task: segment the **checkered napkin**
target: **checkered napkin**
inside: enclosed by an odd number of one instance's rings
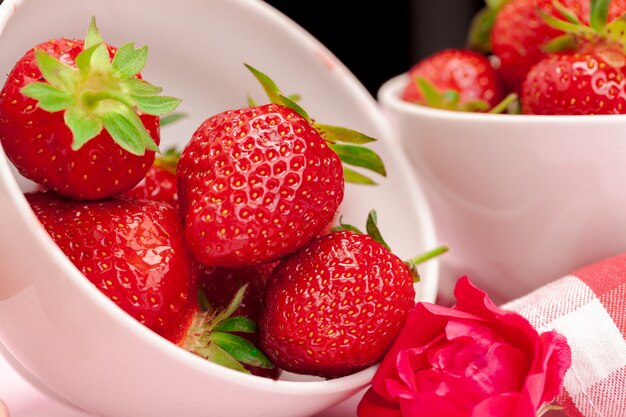
[[[557,401],[571,417],[626,417],[626,253],[586,267],[501,307],[521,313],[540,332],[554,329],[567,337],[572,351],[572,366],[565,376],[564,388]]]

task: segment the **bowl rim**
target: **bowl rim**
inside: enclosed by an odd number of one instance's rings
[[[626,121],[626,114],[612,115],[526,115],[496,114],[454,111],[429,107],[404,101],[399,97],[409,79],[409,74],[406,72],[395,76],[383,83],[377,93],[378,100],[384,105],[398,112],[409,116],[424,117],[434,119],[444,119],[449,122],[482,123],[497,124],[502,123],[519,126],[538,125],[546,125],[565,124],[569,127],[576,125],[598,124],[607,125],[624,125]]]
[[[80,271],[70,262],[41,225],[32,211],[10,169],[10,162],[0,147],[0,180],[5,186],[22,222],[30,226],[37,244],[48,253],[59,270],[63,270],[71,282],[99,309],[103,310],[118,324],[124,327],[174,361],[193,368],[211,377],[220,379],[238,385],[271,392],[305,395],[316,395],[326,393],[334,393],[361,388],[370,382],[378,366],[374,365],[356,373],[336,379],[307,381],[274,380],[241,373],[213,363],[190,353],[163,338],[142,325],[114,304],[84,277]],[[392,138],[394,134],[372,96],[350,71],[323,44],[292,20],[269,5],[259,0],[236,0],[239,7],[248,8],[265,20],[269,21],[298,40],[302,47],[325,52],[340,66],[343,80],[352,95],[364,102],[363,111],[374,120],[374,124],[382,132],[381,139],[387,139],[390,150],[398,156],[401,151],[394,149]],[[423,231],[425,243],[432,244],[436,242],[433,222],[429,206],[414,209],[415,214],[425,221],[427,227]],[[15,8],[28,0],[5,0],[0,6],[0,37]],[[433,294],[426,294],[429,291],[436,291],[438,284],[438,264],[436,260],[430,266],[433,283],[424,292],[429,298],[434,298]],[[410,201],[421,201],[420,188],[416,179],[409,179],[407,184],[411,194]],[[411,173],[408,159],[399,158],[402,171],[406,174]]]

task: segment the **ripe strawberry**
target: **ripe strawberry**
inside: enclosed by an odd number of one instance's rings
[[[375,363],[383,356],[402,326],[407,314],[414,304],[414,276],[405,263],[372,237],[349,230],[342,230],[316,238],[299,251],[282,261],[272,274],[266,295],[266,304],[259,324],[262,349],[277,366],[288,371],[332,378],[346,375],[365,368]]]
[[[401,96],[403,100],[438,108],[467,111],[490,110],[503,100],[504,96],[500,80],[486,57],[468,50],[448,49],[437,53],[421,61],[411,68],[409,72],[410,80]]]
[[[384,175],[384,167],[378,156],[371,150],[355,146],[333,143],[339,141],[361,144],[373,141],[369,137],[346,129],[313,123],[309,117],[295,102],[280,94],[275,84],[265,75],[249,67],[252,72],[263,84],[273,103],[224,112],[207,119],[196,131],[181,156],[178,166],[178,190],[187,241],[197,260],[208,266],[244,267],[273,261],[296,250],[320,232],[332,219],[344,195],[344,174],[349,181],[372,184],[371,180],[342,166],[340,156],[347,163],[367,168]]]
[[[165,202],[171,205],[177,209],[179,208],[178,200],[177,187],[176,168],[180,155],[175,149],[170,149],[161,156],[157,157],[143,179],[133,188],[123,193],[121,196],[137,200],[142,199]]]
[[[626,57],[622,51],[595,47],[585,51],[565,53],[551,56],[541,61],[531,69],[523,85],[522,98],[522,111],[527,114],[552,115],[626,114]]]
[[[511,0],[498,11],[491,32],[491,46],[494,54],[499,58],[500,64],[499,72],[501,76],[511,90],[520,91],[523,82],[530,68],[548,55],[544,47],[551,41],[565,33],[549,25],[541,15],[540,10],[549,15],[561,18],[563,14],[555,9],[553,0]],[[560,0],[561,4],[571,12],[573,16],[583,23],[588,24],[590,20],[590,0]],[[626,0],[613,0],[608,7],[608,22],[612,21],[626,12]]]
[[[158,202],[115,199],[99,202],[80,202],[67,200],[50,192],[26,193],[26,197],[35,213],[54,241],[73,263],[97,288],[129,314],[155,332],[175,343],[179,342],[188,328],[196,308],[196,286],[197,274],[194,261],[185,245],[178,212],[171,207]]]
[[[136,49],[131,42],[118,49],[104,44],[93,19],[85,41],[60,38],[43,43],[30,50],[16,63],[0,93],[0,141],[7,155],[22,175],[64,195],[80,199],[97,199],[111,196],[129,189],[141,180],[152,163],[159,141],[159,115],[173,110],[181,101],[175,98],[156,96],[161,89],[142,80],[138,73],[144,66],[147,56],[147,47]]]

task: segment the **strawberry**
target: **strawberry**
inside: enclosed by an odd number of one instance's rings
[[[557,5],[564,19],[558,19],[544,13],[541,14],[546,23],[555,28],[563,30],[564,34],[549,43],[546,49],[554,53],[540,61],[529,71],[524,82],[522,92],[522,110],[529,114],[618,114],[626,112],[626,89],[624,80],[626,65],[626,40],[623,19],[619,19],[609,23],[611,17],[608,0],[599,0],[591,3],[590,26],[576,20],[574,13]]]
[[[178,209],[179,207],[178,200],[177,187],[176,168],[180,155],[175,149],[170,149],[161,156],[157,157],[143,179],[133,188],[123,193],[121,196],[132,199],[144,199],[164,202],[169,204]]]
[[[516,91],[520,91],[524,80],[531,67],[547,56],[546,46],[551,41],[563,35],[564,31],[547,23],[544,15],[559,17],[563,16],[562,9],[567,8],[571,16],[584,23],[590,23],[590,0],[561,0],[558,5],[552,0],[512,0],[502,6],[496,15],[491,32],[491,48],[500,61],[499,73],[510,89]],[[626,0],[614,0],[608,6],[608,22],[612,21],[626,12]],[[604,0],[596,3],[609,3]]]
[[[225,308],[239,289],[246,284],[248,285],[247,290],[243,298],[239,307],[235,312],[238,315],[247,317],[255,321],[260,317],[266,285],[269,277],[277,264],[275,261],[271,263],[240,269],[234,268],[201,266],[200,271],[200,286],[204,290],[207,301],[212,308],[221,309]]]
[[[409,81],[402,94],[401,98],[406,101],[443,109],[467,111],[486,111],[491,109],[503,100],[504,96],[500,80],[486,57],[475,52],[467,50],[449,49],[437,53],[421,61],[412,67],[409,72]]]
[[[42,43],[29,50],[14,66],[0,94],[0,141],[7,155],[22,175],[63,195],[79,199],[98,199],[111,196],[131,188],[141,180],[152,163],[159,144],[159,115],[173,110],[180,102],[177,98],[157,96],[161,89],[142,80],[139,74],[147,59],[147,47],[136,49],[131,42],[118,49],[104,44],[93,19],[85,41],[61,38]]]
[[[248,67],[262,83],[273,103],[226,111],[209,118],[197,129],[181,156],[178,166],[178,192],[188,245],[198,261],[208,266],[245,267],[270,262],[295,251],[319,233],[332,219],[344,196],[344,175],[348,181],[372,184],[370,179],[347,168],[342,168],[341,157],[346,163],[370,169],[384,175],[384,167],[379,157],[368,148],[334,143],[340,141],[361,144],[374,141],[367,136],[342,128],[314,123],[302,108],[292,100],[282,95],[276,86],[267,76],[252,68]]]
[[[626,114],[626,75],[624,71],[626,64],[626,55],[621,51],[596,47],[585,51],[565,53],[551,56],[541,61],[531,69],[523,85],[522,98],[522,111],[527,114],[552,115]]]
[[[373,236],[360,233],[351,227],[314,239],[302,249],[283,260],[273,272],[266,293],[266,304],[259,323],[261,348],[276,365],[288,371],[331,378],[347,375],[374,364],[383,356],[402,326],[407,314],[414,304],[414,275],[409,267],[386,247],[375,227],[375,213],[371,213],[367,228]]]
[[[178,212],[168,205],[156,202],[115,199],[98,202],[82,202],[67,200],[50,192],[26,193],[26,198],[37,216],[54,241],[73,263],[96,287],[125,311],[152,330],[176,344],[181,340],[188,328],[196,308],[196,287],[197,274],[194,261],[185,245]]]

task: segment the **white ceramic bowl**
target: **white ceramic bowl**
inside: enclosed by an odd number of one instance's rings
[[[164,88],[166,94],[185,98],[181,110],[189,113],[190,117],[163,130],[163,145],[184,144],[204,118],[228,108],[241,107],[248,92],[261,101],[264,93],[241,64],[245,61],[270,74],[286,92],[300,92],[305,108],[320,121],[353,127],[381,139],[373,146],[387,162],[389,177],[378,188],[348,187],[342,210],[347,221],[362,224],[370,208],[378,209],[381,226],[391,246],[404,258],[436,246],[430,214],[421,191],[404,156],[392,145],[390,129],[373,99],[339,61],[301,28],[262,2],[254,0],[189,0],[182,2],[167,0],[5,0],[0,6],[0,73],[5,75],[28,48],[47,39],[60,36],[83,38],[91,15],[95,15],[106,41],[119,45],[127,41],[150,45],[150,57],[143,76]],[[80,274],[53,243],[30,210],[22,194],[30,184],[17,176],[0,150],[0,339],[22,373],[52,392],[83,409],[103,417],[301,416],[310,416],[350,396],[368,383],[374,372],[373,368],[336,380],[275,381],[241,374],[197,358],[154,334],[122,312]],[[437,262],[430,262],[422,267],[423,281],[417,287],[419,299],[434,301],[437,285]]]
[[[424,187],[432,210],[438,237],[451,248],[441,263],[440,283],[442,291],[448,293],[452,283],[462,275],[467,275],[487,290],[496,301],[504,301],[521,295],[580,266],[626,250],[626,194],[622,192],[626,175],[626,116],[542,116],[474,114],[433,109],[404,102],[399,97],[409,77],[405,74],[387,81],[379,91],[379,99],[387,116],[398,134]]]

